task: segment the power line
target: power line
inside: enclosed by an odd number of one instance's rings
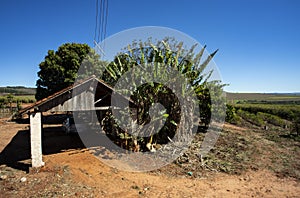
[[[96,0],[96,21],[95,28],[94,37],[94,41],[96,41],[97,36],[98,22],[98,0]]]
[[[105,18],[104,31],[104,40],[106,37],[107,23],[108,15],[108,0],[106,0],[106,11]]]
[[[104,26],[105,11],[105,4],[106,0],[101,0],[103,1],[102,4],[103,2],[102,7],[101,22],[101,37],[100,38],[102,42],[103,40]]]
[[[102,47],[104,47],[104,43],[101,47],[98,43],[102,41],[106,38],[107,23],[108,15],[108,0],[100,0],[100,2],[99,4],[99,0],[96,0],[96,20],[95,31],[94,40],[95,46],[102,52],[100,53],[104,53]]]
[[[99,17],[99,21],[98,30],[97,34],[98,32],[97,42],[99,42],[101,37],[102,22],[102,18],[103,10],[102,12],[103,9],[102,4],[103,0],[100,0],[100,5],[98,7],[99,12],[100,10]]]

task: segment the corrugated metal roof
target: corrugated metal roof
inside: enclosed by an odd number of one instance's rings
[[[54,100],[58,98],[60,96],[68,92],[72,91],[72,90],[81,86],[87,83],[95,80],[107,89],[112,93],[114,90],[111,86],[105,83],[104,81],[100,80],[93,75],[93,76],[83,80],[75,82],[74,84],[51,95],[46,98],[43,99],[38,101],[31,105],[19,111],[18,114],[20,116],[35,109],[52,100]],[[134,102],[129,98],[123,97],[127,100],[134,104]]]

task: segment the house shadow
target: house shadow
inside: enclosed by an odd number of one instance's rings
[[[30,137],[30,130],[20,130],[12,139],[10,143],[6,146],[0,154],[0,166],[5,165],[12,168],[22,170],[28,172],[31,165]],[[71,149],[81,149],[86,148],[82,142],[78,134],[67,134],[63,131],[61,126],[48,126],[42,129],[42,149],[43,155],[47,155],[59,153]]]

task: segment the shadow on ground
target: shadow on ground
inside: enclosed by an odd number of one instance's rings
[[[20,130],[12,139],[10,143],[6,146],[0,154],[0,165],[5,165],[10,167],[28,172],[31,165],[30,140],[30,134],[29,130]],[[42,147],[43,155],[46,155],[58,153],[71,149],[81,149],[85,147],[80,138],[77,134],[65,134],[60,126],[53,126],[49,127],[43,128],[42,135]]]

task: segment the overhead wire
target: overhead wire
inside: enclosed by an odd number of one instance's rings
[[[94,35],[94,42],[96,42],[97,35],[98,23],[98,6],[99,8],[98,4],[98,0],[96,0],[96,21]]]
[[[104,43],[102,43],[103,47],[98,44],[103,41],[106,37],[107,22],[108,16],[108,0],[100,0],[100,2],[99,4],[99,0],[96,0],[96,21],[94,39],[94,43],[97,48],[103,53],[104,50],[102,49],[104,46]]]
[[[97,34],[98,32],[97,43],[98,43],[100,42],[101,36],[102,22],[103,18],[102,20],[103,16],[102,18],[103,12],[103,5],[102,7],[103,0],[100,0],[100,4],[99,8],[98,8],[100,12],[99,15],[99,19],[98,30]]]
[[[108,0],[106,0],[106,7],[105,11],[106,9],[105,17],[104,30],[104,40],[106,37],[107,24],[108,14]]]
[[[105,15],[105,4],[106,0],[101,0],[103,1],[102,8],[102,13],[101,18],[102,16],[101,20],[102,18],[101,23],[101,41],[103,41],[104,27],[104,25],[105,21],[104,23]]]

